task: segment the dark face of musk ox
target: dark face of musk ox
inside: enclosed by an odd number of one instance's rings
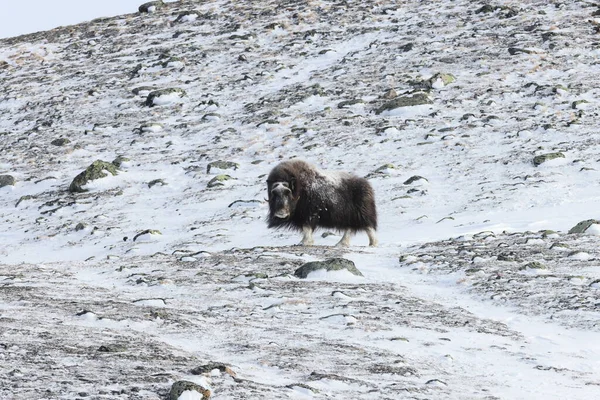
[[[293,195],[293,186],[286,182],[269,182],[268,186],[269,188],[269,204],[271,215],[279,219],[286,220],[292,216],[296,205],[296,200]]]

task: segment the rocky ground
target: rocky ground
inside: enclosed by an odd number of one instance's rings
[[[390,398],[441,399],[591,398],[599,383],[597,220],[583,233],[566,233],[577,222],[597,217],[599,165],[597,89],[600,11],[591,1],[406,2],[362,1],[181,1],[138,12],[0,41],[0,397],[8,399],[168,399],[173,382],[186,379],[211,388],[211,398]],[[297,247],[298,235],[265,229],[264,178],[278,160],[301,156],[325,168],[349,170],[368,178],[375,188],[380,219],[380,249],[335,249],[336,234],[317,238],[317,246]],[[293,274],[303,263],[336,257],[354,260],[363,277],[333,272],[302,279]],[[352,244],[364,245],[361,235]]]

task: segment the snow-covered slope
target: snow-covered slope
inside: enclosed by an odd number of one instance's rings
[[[583,235],[566,233],[581,220],[599,219],[598,73],[600,11],[588,2],[502,1],[488,3],[458,0],[450,2],[310,1],[180,1],[142,12],[0,41],[0,346],[2,398],[148,398],[163,397],[175,379],[200,379],[189,371],[213,361],[224,373],[207,367],[213,398],[593,398],[599,384],[597,223]],[[380,248],[366,249],[367,236],[358,235],[349,249],[332,248],[339,235],[317,236],[315,247],[295,247],[299,234],[266,230],[265,178],[274,164],[296,156],[326,169],[345,170],[368,177],[377,194]],[[327,273],[303,281],[292,274],[303,262],[337,256],[353,260],[364,278]],[[95,180],[80,174],[96,161],[106,177]]]

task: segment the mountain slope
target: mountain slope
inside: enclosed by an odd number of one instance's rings
[[[56,397],[71,398],[81,391],[94,398],[148,398],[165,395],[170,381],[186,376],[196,365],[213,361],[231,365],[238,376],[212,373],[214,398],[294,397],[423,398],[584,398],[598,385],[597,340],[595,225],[584,235],[565,234],[577,222],[598,217],[598,90],[593,84],[598,73],[597,9],[588,2],[419,2],[297,1],[279,2],[179,1],[157,9],[0,41],[0,183],[0,253],[3,299],[4,358],[10,361],[1,372],[7,398]],[[315,248],[291,247],[300,240],[296,233],[266,230],[265,178],[279,160],[300,157],[325,169],[347,170],[369,178],[376,191],[380,221],[380,249],[365,249],[366,238],[359,234],[346,252],[329,247],[339,240],[336,234],[318,238]],[[329,275],[304,282],[291,275],[301,262],[338,256],[353,259],[366,277],[347,280]],[[50,379],[33,367],[38,346],[48,350],[42,363],[63,366],[50,389],[34,383]],[[78,176],[98,159],[106,177]],[[103,344],[127,343],[122,351],[98,353]],[[88,369],[80,384],[62,383],[79,374],[84,363]],[[260,274],[257,283],[243,274]],[[109,368],[98,361],[109,357]]]

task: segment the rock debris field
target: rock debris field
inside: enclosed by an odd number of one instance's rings
[[[311,1],[183,1],[144,3],[131,14],[0,40],[0,399],[592,399],[600,389],[600,214],[599,90],[595,84],[600,73],[600,7],[590,1]],[[358,233],[347,248],[334,247],[340,232],[318,231],[314,246],[298,246],[300,233],[266,229],[266,175],[280,161],[297,157],[326,170],[346,170],[367,178],[375,189],[379,218],[379,248],[368,248],[366,235]]]

